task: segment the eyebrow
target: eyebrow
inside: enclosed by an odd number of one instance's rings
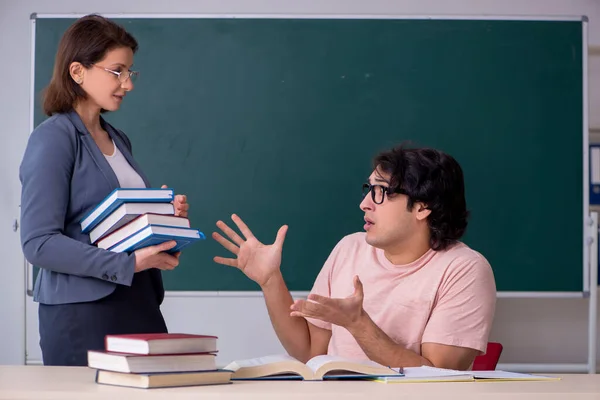
[[[129,69],[133,67],[133,65],[130,67],[129,68],[125,65],[121,63],[113,63],[115,64],[110,64],[110,67],[120,67]]]
[[[389,185],[390,183],[389,181],[381,177],[377,177],[377,176],[373,178],[374,182],[379,183],[385,183]],[[370,182],[370,179],[369,180]]]

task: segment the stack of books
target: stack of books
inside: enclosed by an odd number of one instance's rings
[[[140,388],[157,388],[224,384],[231,383],[232,371],[216,369],[217,337],[213,336],[171,333],[160,334],[107,335],[105,341],[105,351],[88,351],[88,367],[96,370],[95,381],[99,384]]]
[[[82,233],[89,233],[91,243],[101,248],[116,252],[132,252],[141,248],[158,244],[175,239],[177,245],[168,252],[174,253],[198,240],[205,239],[205,235],[197,229],[191,228],[189,219],[176,216],[173,202],[174,194],[172,189],[135,189],[121,188],[113,191],[96,207],[83,217],[80,222]]]

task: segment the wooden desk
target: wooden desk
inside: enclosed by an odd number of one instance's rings
[[[235,382],[229,385],[160,389],[139,389],[115,387],[95,384],[94,379],[95,371],[86,367],[0,366],[0,399],[36,399],[69,400],[106,399],[110,400],[163,399],[171,400],[190,399],[198,400],[211,399],[276,399],[280,400],[305,399],[315,400],[364,399],[370,400],[381,399],[440,399],[444,400],[541,399],[575,400],[582,399],[600,399],[600,375],[562,375],[561,381],[531,382],[476,382],[385,384],[367,381],[327,382],[272,381],[268,382]]]

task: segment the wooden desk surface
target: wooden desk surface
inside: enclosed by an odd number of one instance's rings
[[[105,399],[114,400],[123,398],[128,400],[145,399],[165,399],[169,400],[192,399],[221,399],[225,400],[234,399],[307,399],[316,400],[321,399],[334,400],[351,398],[372,400],[379,399],[441,399],[445,400],[536,399],[558,399],[565,400],[588,399],[600,399],[600,375],[562,375],[560,381],[532,382],[462,382],[440,383],[385,384],[368,381],[320,382],[283,381],[237,382],[228,385],[159,389],[142,389],[115,387],[96,384],[94,380],[95,370],[85,367],[4,366],[0,366],[0,399],[37,399],[70,400]]]

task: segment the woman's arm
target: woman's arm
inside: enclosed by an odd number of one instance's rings
[[[64,235],[66,213],[70,199],[72,174],[76,151],[74,139],[69,136],[59,124],[50,122],[32,132],[20,168],[20,179],[22,184],[21,203],[21,243],[26,259],[35,266],[61,273],[93,277],[125,285],[130,285],[134,274],[136,259],[134,254],[111,252],[79,241]]]

